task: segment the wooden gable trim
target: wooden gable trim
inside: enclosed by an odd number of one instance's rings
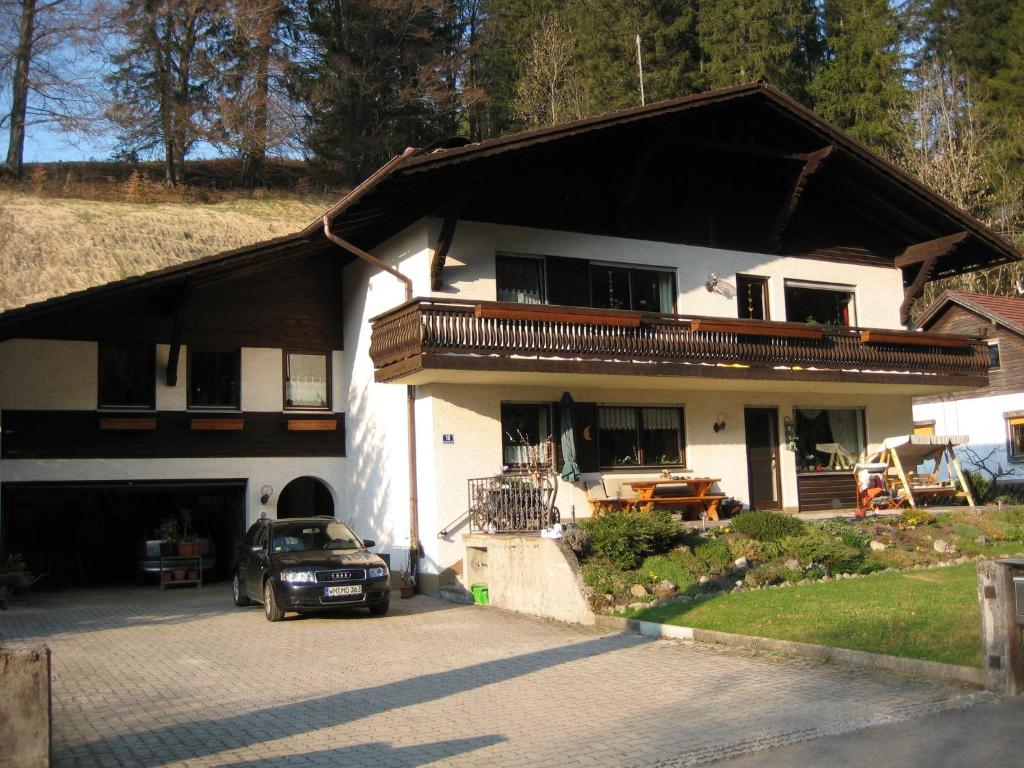
[[[908,324],[911,304],[920,294],[931,275],[939,259],[952,253],[968,236],[968,232],[962,231],[957,233],[910,246],[895,258],[894,265],[898,268],[906,268],[915,265],[920,265],[914,279],[906,289],[904,299],[900,308],[900,317],[903,324]]]
[[[808,154],[801,169],[794,180],[789,193],[775,218],[769,233],[769,248],[775,252],[781,249],[782,237],[791,219],[797,208],[807,183],[824,161],[832,152],[834,147],[830,145]]]
[[[179,362],[185,318],[186,307],[194,289],[194,282],[190,280],[184,284],[175,312],[166,372],[166,386],[175,387],[177,383]]]
[[[452,199],[448,206],[447,212],[438,237],[433,249],[433,254],[430,268],[431,290],[440,292],[442,285],[442,274],[448,252],[452,243],[456,227],[465,197],[464,193]]]

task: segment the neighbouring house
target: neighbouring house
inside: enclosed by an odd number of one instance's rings
[[[988,384],[988,344],[968,336],[906,331],[908,307],[928,280],[1020,258],[1005,241],[791,99],[763,84],[747,84],[477,143],[454,139],[396,157],[300,233],[0,314],[0,480],[3,547],[49,568],[63,556],[91,574],[131,561],[131,547],[165,511],[188,507],[224,551],[259,515],[337,513],[403,566],[411,543],[422,547],[421,584],[427,591],[463,572],[463,535],[473,527],[468,488],[502,472],[552,458],[548,436],[560,436],[563,393],[573,397],[579,481],[555,484],[562,519],[590,514],[590,498],[615,497],[629,479],[656,478],[664,469],[712,478],[714,492],[760,508],[817,510],[854,506],[856,489],[848,461],[913,426],[912,397],[975,390]],[[518,485],[485,482],[501,496]]]
[[[979,471],[988,479],[996,477],[1001,484],[1024,484],[1024,298],[988,295],[951,290],[945,292],[927,309],[920,322],[922,329],[931,332],[965,334],[983,337],[989,354],[989,382],[981,387],[919,397],[914,400],[915,430],[923,433],[960,434],[969,438],[969,443],[957,451],[964,469]]]

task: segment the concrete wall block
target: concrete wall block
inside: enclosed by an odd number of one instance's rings
[[[475,534],[465,536],[463,540],[466,550],[466,587],[481,583],[488,585],[489,605],[521,613],[572,623],[591,625],[595,623],[594,614],[584,597],[578,562],[558,541],[525,535]]]
[[[1022,646],[1022,628],[1016,624],[1014,606],[1013,575],[1024,575],[1024,567],[1017,567],[996,561],[980,561],[977,566],[978,578],[978,595],[982,634],[983,655],[982,659],[986,688],[997,693],[1009,695],[1024,695],[1024,650]]]
[[[0,768],[43,768],[50,765],[51,725],[50,651],[45,644],[0,647],[0,753]]]

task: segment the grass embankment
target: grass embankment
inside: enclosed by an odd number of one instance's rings
[[[632,613],[633,617],[649,621],[786,640],[970,666],[981,666],[981,654],[975,563],[900,573],[875,574],[870,577],[799,585],[793,587],[751,591],[684,603],[676,603]]]
[[[294,232],[313,221],[328,206],[324,202],[274,196],[229,198],[213,203],[189,202],[122,202],[38,197],[27,193],[0,190],[0,311],[265,240]]]

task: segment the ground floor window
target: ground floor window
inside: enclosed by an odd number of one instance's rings
[[[601,467],[679,465],[684,464],[684,447],[681,409],[674,407],[638,407],[602,406],[598,409],[598,447]]]
[[[551,405],[544,403],[502,403],[501,408],[501,418],[503,449],[503,463],[510,468],[518,468],[548,464],[550,460],[550,449],[552,436],[551,421]]]
[[[796,440],[798,467],[805,472],[820,468],[851,469],[866,448],[863,408],[797,408],[794,412],[794,427]]]
[[[1024,461],[1024,415],[1007,417],[1008,437],[1008,453],[1010,461]]]

